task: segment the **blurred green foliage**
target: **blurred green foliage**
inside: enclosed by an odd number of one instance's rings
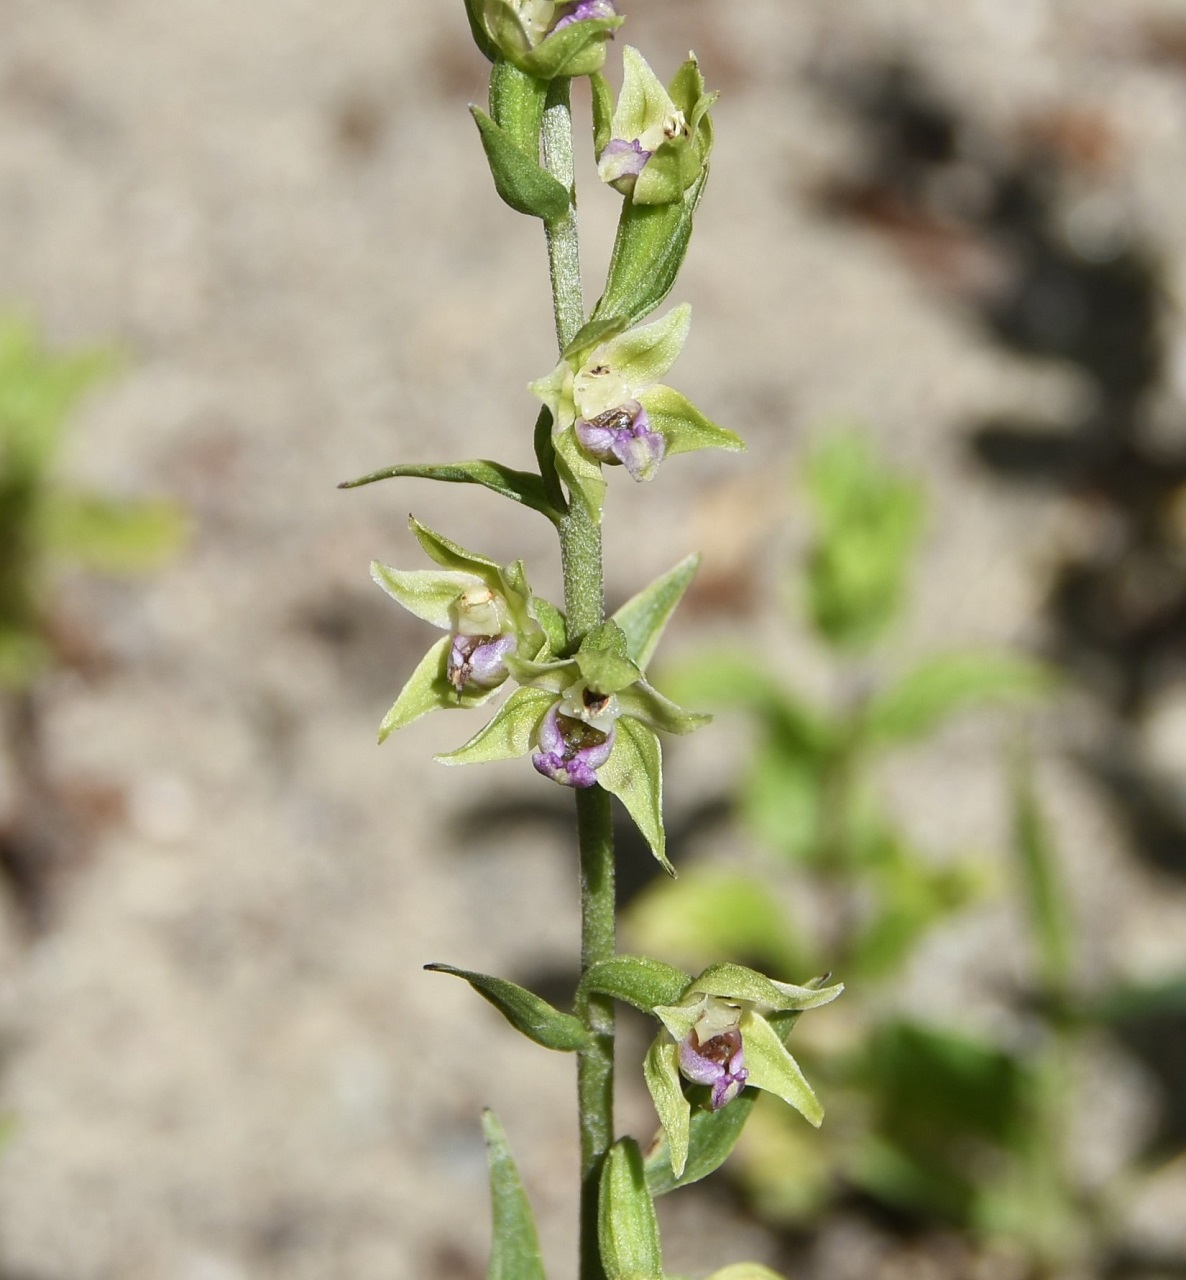
[[[846,997],[799,1045],[800,1055],[822,1082],[830,1113],[821,1133],[810,1133],[795,1117],[759,1103],[731,1167],[751,1205],[766,1219],[786,1225],[810,1222],[838,1198],[857,1192],[894,1211],[1021,1241],[1033,1259],[1063,1258],[1079,1250],[1086,1229],[1061,1159],[1062,1046],[1054,1024],[1023,1052],[955,1026],[905,1015],[897,999],[900,983],[928,933],[982,897],[995,879],[984,857],[924,850],[889,810],[878,789],[879,768],[887,755],[928,739],[962,714],[982,706],[1033,703],[1054,689],[1048,669],[1024,657],[994,650],[939,653],[875,682],[868,671],[893,668],[878,647],[902,615],[923,526],[922,488],[879,462],[866,442],[852,434],[824,442],[804,468],[815,533],[800,580],[806,616],[830,657],[840,697],[822,702],[780,676],[769,654],[732,650],[703,655],[667,672],[666,681],[680,701],[743,713],[753,725],[755,742],[735,781],[735,806],[742,824],[772,856],[752,870],[694,866],[673,883],[656,884],[635,902],[625,923],[632,940],[692,965],[730,956],[789,977],[832,970],[847,983]],[[1026,768],[1019,766],[1015,783],[1017,865],[1034,933],[1043,1006],[1069,988],[1071,943],[1064,895]]]
[[[176,548],[185,530],[179,509],[167,502],[119,500],[72,487],[56,478],[68,421],[85,394],[114,374],[118,362],[112,349],[97,348],[59,355],[45,350],[34,327],[21,319],[0,319],[0,689],[26,689],[50,661],[46,627],[46,601],[52,573],[60,563],[73,563],[105,572],[125,572],[153,565]]]

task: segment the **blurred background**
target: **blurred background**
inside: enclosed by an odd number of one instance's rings
[[[486,83],[459,2],[256,0],[0,0],[0,1115],[0,1275],[5,1280],[413,1280],[484,1275],[488,1228],[480,1107],[501,1113],[533,1199],[553,1276],[572,1274],[576,1148],[571,1061],[521,1041],[463,985],[420,970],[432,960],[503,974],[564,1000],[576,969],[576,883],[566,797],[520,764],[452,773],[429,758],[467,738],[481,713],[431,717],[376,749],[377,724],[432,636],[369,583],[368,560],[419,568],[407,513],[501,562],[524,556],[535,588],[558,599],[560,572],[546,522],[480,493],[399,480],[344,494],[335,483],[390,463],[487,456],[527,466],[534,406],[524,387],[554,362],[542,234],[497,202],[466,107]],[[668,750],[667,811],[681,880],[657,885],[646,852],[623,840],[624,945],[697,967],[728,953],[796,981],[832,968],[850,992],[794,1032],[830,1116],[818,1135],[792,1115],[759,1110],[729,1173],[661,1203],[668,1266],[699,1275],[746,1255],[800,1277],[1186,1276],[1186,388],[1186,4],[1178,0],[753,0],[637,0],[622,34],[667,78],[692,47],[720,98],[712,178],[675,299],[691,301],[696,324],[672,381],[707,413],[747,438],[748,454],[678,458],[645,488],[612,475],[606,554],[612,606],[696,547],[705,564],[661,651],[671,687],[719,713],[713,729]],[[618,198],[595,188],[587,137],[578,172],[589,302],[600,289]],[[647,1029],[623,1021],[620,1123],[645,1137],[655,1124],[637,1072]]]

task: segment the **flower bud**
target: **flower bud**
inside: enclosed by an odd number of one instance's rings
[[[545,716],[538,729],[538,746],[532,757],[532,764],[538,772],[564,785],[576,788],[586,788],[595,785],[597,780],[595,771],[608,760],[613,745],[615,730],[613,725],[605,732],[582,720],[561,713],[561,704],[557,703]]]
[[[465,0],[471,28],[479,47],[491,61],[509,60],[522,71],[543,81],[559,75],[582,76],[598,71],[604,63],[605,43],[621,21],[611,0]]]

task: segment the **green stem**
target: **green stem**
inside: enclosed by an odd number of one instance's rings
[[[597,1238],[598,1183],[603,1159],[613,1140],[614,1013],[611,999],[590,996],[578,1011],[597,1038],[593,1048],[578,1055],[578,1086],[581,1184],[580,1213],[580,1280],[604,1280]],[[609,795],[598,787],[576,792],[582,919],[581,974],[596,962],[611,957],[615,951],[614,857]],[[559,524],[569,645],[604,622],[601,530],[575,501]],[[558,346],[563,351],[584,321],[575,194],[573,203],[563,217],[546,224],[546,230]],[[544,165],[549,171],[573,192],[572,125],[567,78],[550,82],[542,133]]]

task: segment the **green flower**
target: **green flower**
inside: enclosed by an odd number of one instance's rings
[[[690,328],[690,307],[685,303],[649,324],[614,333],[614,325],[594,325],[592,342],[582,342],[580,334],[552,372],[529,386],[551,411],[557,464],[566,485],[598,521],[606,488],[601,473],[602,463],[622,463],[637,481],[652,478],[663,456],[713,447],[735,450],[745,447],[738,436],[706,419],[683,395],[659,382],[681,352]]]
[[[371,574],[378,585],[414,615],[449,633],[427,652],[381,724],[380,739],[434,709],[477,706],[489,701],[509,676],[508,663],[517,657],[536,659],[546,652],[548,641],[545,626],[556,631],[555,610],[531,594],[521,560],[504,567],[459,547],[412,519],[410,527],[428,555],[443,567],[439,570],[399,571],[374,561]]]
[[[636,204],[665,204],[682,198],[706,167],[712,143],[712,128],[709,110],[718,95],[704,92],[704,82],[694,55],[688,57],[666,90],[637,49],[627,46],[623,50],[624,79],[622,89],[609,121],[605,119],[607,89],[600,86],[595,99],[599,118],[596,125],[599,177]]]
[[[710,967],[687,985],[676,1003],[653,1005],[649,1010],[664,1026],[646,1056],[645,1077],[670,1149],[672,1171],[677,1178],[684,1172],[690,1139],[692,1106],[681,1081],[709,1087],[707,1104],[713,1111],[729,1104],[746,1086],[771,1092],[794,1107],[813,1125],[820,1125],[824,1110],[768,1016],[800,1011],[831,1002],[844,988],[839,984],[824,988],[780,983],[739,965],[723,964]]]

